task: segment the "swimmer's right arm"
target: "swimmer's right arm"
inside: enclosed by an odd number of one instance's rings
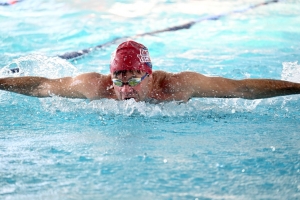
[[[17,93],[29,96],[40,97],[48,97],[52,95],[56,95],[68,97],[78,98],[83,97],[73,92],[73,96],[68,85],[72,78],[70,77],[66,77],[58,79],[50,79],[42,77],[37,77],[29,76],[27,77],[13,77],[1,78],[0,81],[0,89],[3,90]]]
[[[88,74],[83,74],[76,77],[66,77],[55,79],[51,79],[43,77],[36,77],[32,76],[22,77],[14,77],[0,78],[0,89],[3,90],[17,93],[29,96],[40,97],[48,97],[56,95],[58,96],[70,98],[92,99],[96,96],[102,98],[100,97],[105,97],[106,90],[104,89],[107,76],[95,73],[86,73]],[[103,89],[101,89],[101,84],[103,85]]]

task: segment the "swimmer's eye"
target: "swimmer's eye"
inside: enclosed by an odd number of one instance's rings
[[[114,85],[119,86],[117,87],[122,87],[124,85],[128,85],[132,87],[136,86],[141,82],[141,78],[132,78],[127,82],[125,82],[125,83],[118,79],[112,79]]]
[[[141,78],[133,78],[129,80],[128,83],[129,86],[136,86],[137,85],[142,81]]]
[[[117,79],[112,79],[114,85],[121,87],[123,86],[123,82]]]
[[[141,82],[148,74],[146,73],[143,77],[139,78],[132,78],[128,80],[129,81],[125,83],[118,79],[112,79],[113,84],[119,87],[123,87],[124,85],[128,85],[132,87],[136,86],[141,83]]]

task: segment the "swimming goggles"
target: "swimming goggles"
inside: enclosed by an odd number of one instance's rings
[[[136,86],[141,83],[142,80],[146,78],[147,75],[148,77],[148,73],[146,73],[143,77],[139,78],[132,78],[130,79],[126,82],[125,83],[118,79],[112,79],[113,84],[119,87],[123,87],[124,85],[128,85],[132,87]]]

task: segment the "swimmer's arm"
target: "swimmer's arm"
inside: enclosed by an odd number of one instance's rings
[[[218,77],[212,77],[211,80],[212,84],[214,85],[212,95],[216,97],[234,98],[255,99],[269,98],[279,96],[298,94],[300,94],[300,84],[291,82],[278,80],[268,79],[253,79],[235,80]]]
[[[13,92],[30,96],[42,96],[37,93],[39,86],[41,85],[48,80],[46,79],[48,78],[40,77],[34,77],[28,76],[26,77],[13,77],[1,78],[0,81],[0,89],[3,90]]]
[[[228,98],[235,98],[256,99],[267,98],[279,96],[296,94],[300,94],[300,84],[286,81],[269,79],[252,79],[236,80],[219,77],[208,77],[197,73],[191,72],[186,72],[184,80],[190,83],[190,89],[186,88],[190,93],[190,97],[205,97]],[[188,84],[183,84],[187,87],[188,87]]]
[[[100,90],[97,82],[102,81],[104,76],[96,73],[86,73],[73,78],[71,77],[67,77],[55,79],[51,79],[42,77],[31,77],[33,76],[25,77],[16,77],[0,78],[0,89],[17,93],[29,96],[40,97],[49,97],[55,95],[63,97],[72,98],[80,98],[84,99],[88,98],[92,99],[98,97],[98,98],[105,97],[104,90]]]
[[[3,90],[17,93],[29,96],[40,97],[48,97],[52,95],[56,95],[68,97],[73,97],[75,98],[80,96],[74,92],[73,95],[70,87],[71,77],[66,77],[58,79],[50,79],[43,77],[37,77],[29,76],[27,77],[13,77],[1,78],[0,81],[0,89]]]

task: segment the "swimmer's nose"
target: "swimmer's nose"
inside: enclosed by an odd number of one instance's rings
[[[128,93],[132,92],[132,88],[128,85],[123,85],[122,89],[121,87],[121,92],[124,93]]]

